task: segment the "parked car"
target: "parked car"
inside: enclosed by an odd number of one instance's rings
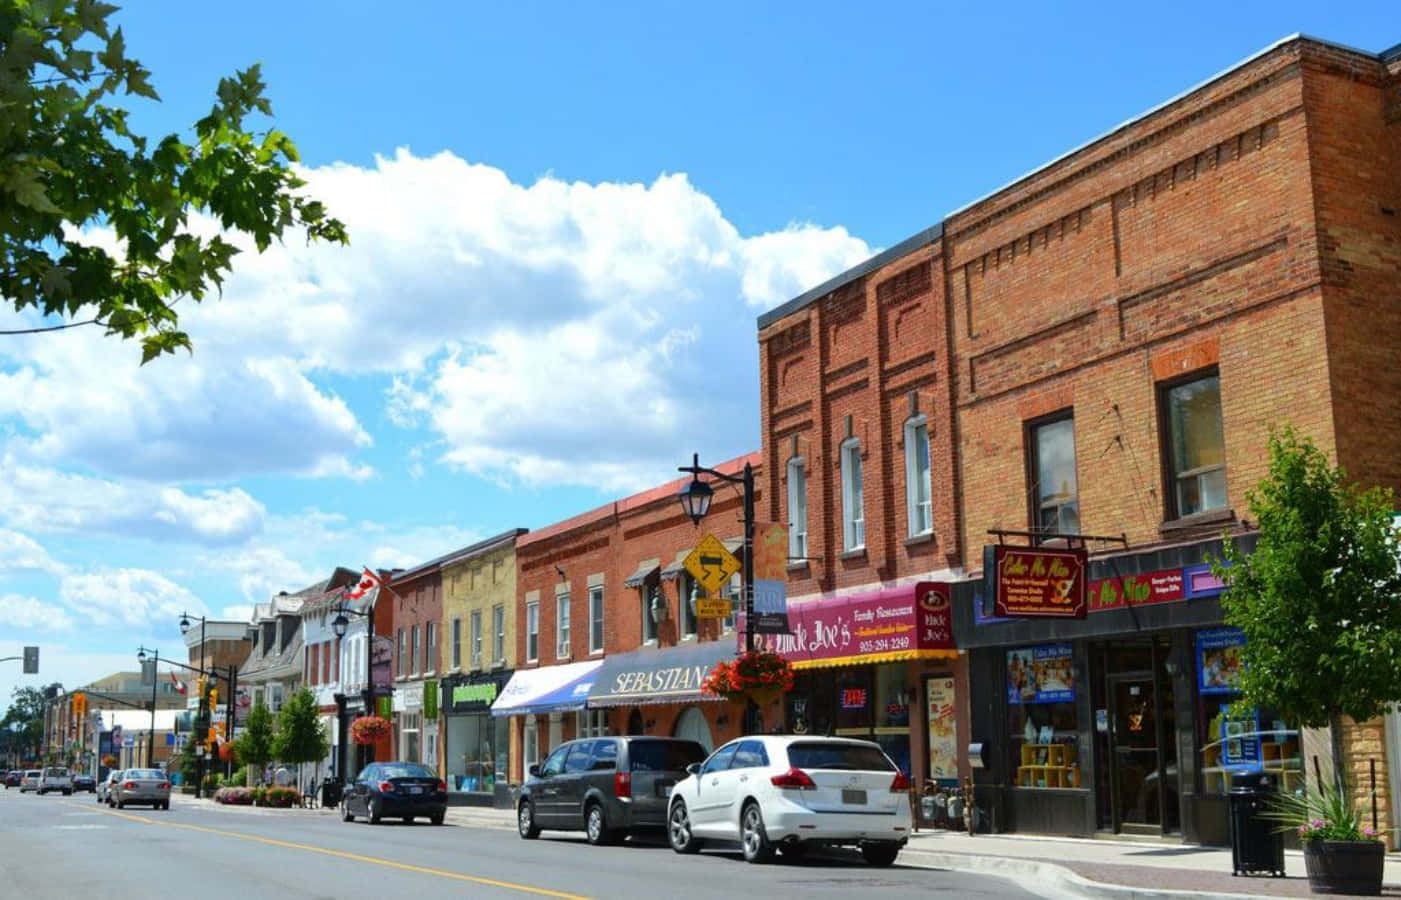
[[[95,792],[96,780],[91,774],[75,774],[72,779],[72,788],[75,792],[80,791]]]
[[[591,844],[610,844],[637,830],[666,828],[668,798],[674,785],[685,777],[687,766],[705,759],[705,749],[696,741],[659,737],[630,736],[579,739],[561,744],[541,765],[531,766],[528,779],[521,789],[517,807],[518,834],[527,840],[537,837],[542,829],[582,830]]]
[[[60,791],[66,796],[71,795],[73,791],[72,777],[67,767],[59,767],[51,766],[43,769],[36,792],[41,795],[51,792]]]
[[[96,793],[96,798],[97,802],[111,805],[112,801],[112,793],[115,786],[122,779],[123,771],[114,769],[109,772],[107,777],[98,783]]]
[[[108,803],[120,810],[129,804],[148,804],[154,809],[169,809],[170,784],[164,773],[157,769],[135,768],[124,770],[120,780],[112,783]]]
[[[7,791],[12,786],[16,787],[20,786],[21,781],[23,777],[23,770],[9,770],[5,776],[5,787]]]
[[[21,780],[20,787],[21,794],[28,791],[37,791],[42,774],[42,770],[36,769],[25,770]]]
[[[340,808],[343,821],[350,822],[357,816],[364,816],[369,824],[379,824],[384,817],[399,818],[410,824],[415,817],[427,818],[435,825],[443,825],[447,804],[447,785],[434,771],[418,763],[394,761],[369,764],[346,789],[342,797]]]
[[[740,841],[747,862],[768,862],[777,848],[787,857],[801,857],[811,846],[856,845],[870,864],[891,866],[910,836],[911,818],[906,777],[876,743],[850,739],[790,735],[744,737],[725,744],[674,787],[669,805],[668,841],[677,853],[695,853],[707,840]]]

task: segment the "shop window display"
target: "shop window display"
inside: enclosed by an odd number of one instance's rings
[[[1229,790],[1231,775],[1244,772],[1266,772],[1273,775],[1279,788],[1289,792],[1303,786],[1303,763],[1298,732],[1272,711],[1255,708],[1238,709],[1234,706],[1240,699],[1241,649],[1246,641],[1239,629],[1225,627],[1199,631],[1196,636],[1195,649],[1198,687],[1197,727],[1201,748],[1203,793],[1224,794]]]
[[[1010,649],[1007,654],[1007,682],[1010,767],[1015,773],[1017,787],[1038,789],[1082,787],[1078,755],[1079,727],[1072,650],[1068,643]]]
[[[447,749],[449,757],[446,762],[447,780],[450,792],[490,792],[494,790],[497,773],[506,774],[509,748],[508,718],[485,715],[447,716]]]

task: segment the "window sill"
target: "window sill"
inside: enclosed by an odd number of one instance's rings
[[[935,537],[934,533],[932,531],[912,536],[904,540],[903,545],[908,548],[926,544],[933,543]]]
[[[590,651],[590,657],[600,657],[604,655],[604,650],[599,649]]]
[[[859,559],[864,559],[867,553],[865,545],[842,552],[839,558],[844,561]]]
[[[1228,507],[1203,512],[1163,522],[1159,528],[1161,534],[1166,536],[1217,525],[1229,524],[1237,520],[1234,510]]]
[[[809,567],[809,563],[807,559],[788,562],[786,567],[788,572],[806,571]]]

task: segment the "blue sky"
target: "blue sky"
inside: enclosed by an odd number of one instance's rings
[[[131,54],[149,65],[164,102],[136,109],[137,127],[151,134],[186,128],[207,110],[218,77],[260,60],[280,127],[300,144],[311,190],[351,226],[351,248],[278,247],[261,257],[244,254],[222,300],[180,310],[197,352],[138,368],[138,350],[85,331],[0,342],[0,657],[32,642],[44,647],[41,675],[21,677],[16,663],[0,664],[0,699],[17,683],[78,683],[133,664],[137,644],[178,650],[180,611],[239,616],[280,589],[297,590],[339,565],[409,565],[514,526],[536,528],[669,478],[696,452],[713,462],[758,448],[756,316],[984,194],[1296,31],[1375,52],[1401,41],[1393,2],[1062,6],[1051,4],[505,4],[142,0],[119,13]]]

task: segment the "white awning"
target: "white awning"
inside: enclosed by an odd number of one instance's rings
[[[508,716],[579,710],[584,708],[593,683],[593,676],[603,663],[602,659],[516,671],[491,707],[492,716]]]

